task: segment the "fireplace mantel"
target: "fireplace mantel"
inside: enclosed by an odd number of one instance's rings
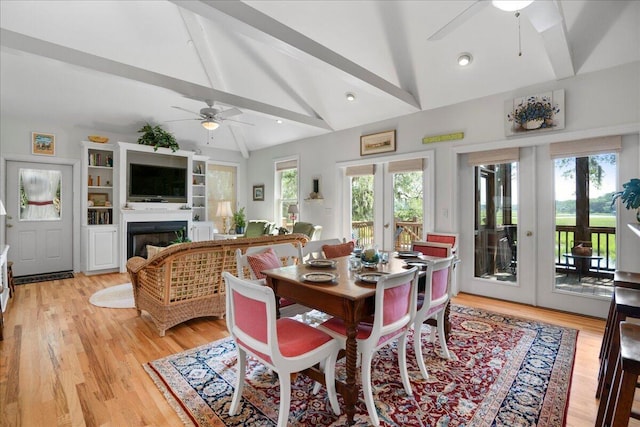
[[[188,225],[187,230],[191,239],[192,219],[192,211],[187,209],[146,208],[144,209],[120,209],[120,251],[121,257],[120,268],[120,272],[126,272],[127,252],[127,227],[129,222],[155,222],[178,221],[186,221]]]

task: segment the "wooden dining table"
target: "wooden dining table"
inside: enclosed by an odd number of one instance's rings
[[[282,297],[341,319],[345,322],[347,335],[345,356],[346,382],[336,381],[336,389],[342,394],[349,426],[354,423],[355,407],[359,390],[356,384],[357,360],[357,344],[356,339],[359,323],[374,313],[375,283],[365,283],[356,278],[357,273],[349,270],[349,256],[334,259],[337,264],[332,268],[322,268],[301,264],[262,271],[266,276],[267,285],[273,289],[277,297]],[[369,272],[394,273],[405,271],[407,267],[404,260],[393,254],[390,258],[388,264],[380,264],[374,269],[363,269],[361,273]],[[316,272],[330,272],[338,276],[333,282],[317,283],[304,280],[303,275]],[[305,372],[315,380],[324,383],[324,378],[317,369]],[[422,260],[434,260],[439,258],[420,255]]]

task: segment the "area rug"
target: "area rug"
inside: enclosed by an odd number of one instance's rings
[[[69,279],[75,277],[71,271],[63,271],[61,272],[50,273],[22,276],[14,277],[14,284],[19,285],[40,282],[56,280]]]
[[[578,331],[538,322],[520,319],[477,309],[453,305],[451,312],[452,331],[449,342],[452,359],[444,360],[434,354],[439,348],[428,341],[422,345],[430,378],[422,380],[412,347],[414,338],[410,337],[407,354],[408,366],[414,397],[408,397],[404,392],[397,366],[397,348],[382,349],[374,359],[372,379],[377,410],[383,426],[526,426],[555,427],[564,426]],[[278,414],[279,396],[278,378],[257,361],[250,359],[247,368],[248,383],[245,387],[240,412],[234,417],[228,415],[236,377],[237,357],[234,342],[228,338],[145,364],[145,368],[185,423],[190,426],[275,426]],[[293,384],[289,425],[300,426],[346,426],[346,415],[335,416],[328,405],[324,388],[316,395],[312,395],[313,381],[299,374]],[[355,419],[357,426],[370,425],[361,392]],[[337,377],[345,378],[344,361],[338,361]],[[422,339],[428,340],[426,324]],[[344,400],[338,396],[342,408]]]
[[[123,284],[109,287],[96,292],[89,299],[90,303],[96,306],[108,308],[135,308],[135,305],[132,286],[131,282]]]

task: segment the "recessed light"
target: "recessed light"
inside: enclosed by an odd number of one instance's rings
[[[356,98],[354,94],[352,93],[347,93],[346,95],[346,99],[351,102],[352,100],[353,102]]]
[[[471,54],[466,52],[460,54],[457,59],[458,65],[463,67],[467,66],[472,62],[473,58]]]
[[[512,12],[524,9],[531,4],[534,0],[492,0],[492,5],[500,10]]]
[[[276,122],[277,124],[281,124],[284,122],[280,119],[277,119]]]

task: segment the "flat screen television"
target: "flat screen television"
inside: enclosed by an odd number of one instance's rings
[[[162,202],[183,203],[187,202],[187,168],[130,163],[129,172],[128,201],[135,202]]]

